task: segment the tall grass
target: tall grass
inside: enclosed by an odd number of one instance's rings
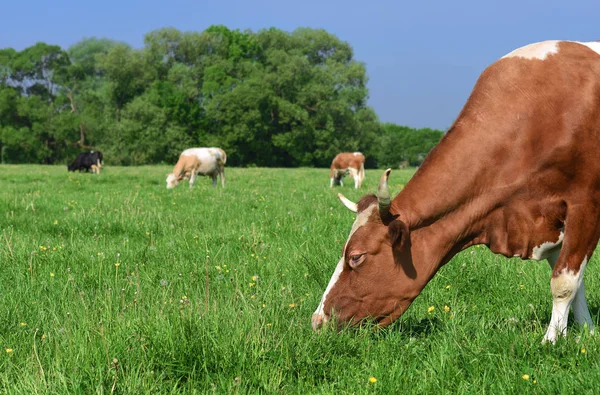
[[[383,331],[355,330],[312,332],[309,320],[329,280],[354,217],[335,198],[339,190],[353,200],[374,191],[381,171],[369,171],[360,192],[348,185],[330,191],[326,169],[226,169],[227,188],[213,188],[209,179],[199,178],[193,191],[185,183],[172,191],[165,188],[166,167],[108,168],[100,175],[66,173],[66,167],[0,166],[0,391],[11,393],[154,393],[204,392],[363,393],[552,393],[595,392],[600,379],[598,339],[575,326],[554,346],[540,344],[551,315],[550,269],[546,262],[529,262],[497,256],[483,248],[472,248],[458,255],[438,273],[400,321]],[[600,303],[599,272],[595,256],[586,274],[588,298],[596,322]],[[413,174],[411,170],[393,171],[390,186],[395,195]]]

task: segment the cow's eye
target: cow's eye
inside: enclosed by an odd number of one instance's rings
[[[359,266],[365,260],[366,254],[367,253],[357,253],[359,254],[354,254],[350,255],[349,264],[352,268],[355,268]]]

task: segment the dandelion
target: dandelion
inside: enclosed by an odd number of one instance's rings
[[[305,296],[307,296],[307,297],[311,295],[308,293],[306,293]]]
[[[168,285],[168,281],[164,279],[161,279],[160,281],[160,285],[163,287],[167,286]]]
[[[435,308],[434,306],[430,306],[427,311],[429,312],[427,313],[429,313],[433,312]]]
[[[43,339],[47,339],[45,338],[47,337],[45,333],[43,334],[42,334],[41,338]]]
[[[55,275],[55,274],[51,272],[50,275],[50,277],[54,277]]]
[[[120,265],[120,264],[118,261],[116,264],[115,262],[115,267],[117,267],[117,269]]]
[[[253,275],[252,277],[252,281],[257,281],[258,280],[258,276],[257,275]]]
[[[53,224],[56,225],[58,225],[58,220],[55,220]]]
[[[451,288],[451,285],[448,285],[444,288],[449,289]]]
[[[271,323],[267,323],[266,325],[267,327],[271,327],[273,325]]]
[[[291,303],[290,305],[289,303],[289,308],[295,308],[296,307],[295,303]]]
[[[20,326],[24,327],[28,325],[24,322],[22,322],[21,321]]]
[[[369,376],[369,381],[370,383],[374,383],[378,381],[377,380],[375,377],[371,376],[370,378]]]
[[[450,307],[446,305],[445,307],[444,305],[444,310],[445,312],[449,312],[450,311]]]
[[[525,285],[521,284],[520,283],[519,287],[521,290],[525,289]]]
[[[255,299],[255,295],[251,295],[251,299]]]
[[[529,380],[530,376],[527,374],[523,374],[522,377],[523,380]]]
[[[221,271],[222,270],[220,266],[215,266],[215,269],[219,271]]]
[[[255,257],[255,254],[253,253],[252,252],[251,257]]]
[[[5,351],[7,352],[5,353],[12,353],[13,351],[13,349],[9,348],[8,347]]]
[[[255,286],[255,283],[254,282],[250,282],[249,285],[251,287]]]
[[[584,348],[582,348],[581,351],[581,353],[585,354],[586,353],[586,349]]]

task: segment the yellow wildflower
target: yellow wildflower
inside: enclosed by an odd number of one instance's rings
[[[58,220],[55,220],[53,224],[56,225],[58,224]]]
[[[12,353],[13,351],[13,349],[9,348],[7,348],[6,351],[6,353]]]
[[[581,353],[586,353],[586,349],[584,348],[582,348],[581,351]]]
[[[254,275],[252,277],[252,281],[256,281],[258,278],[258,276]]]
[[[429,312],[427,313],[429,313],[433,312],[435,308],[434,306],[430,306],[427,311]]]
[[[445,312],[449,312],[451,310],[449,306],[445,305],[447,306],[444,306],[444,310]]]
[[[24,322],[22,322],[21,321],[20,326],[24,327],[28,325]]]
[[[375,377],[371,376],[369,379],[370,384],[371,383],[373,383],[377,382],[377,379]]]
[[[530,376],[528,374],[524,374],[523,376],[522,374],[522,379],[525,380],[529,380]]]
[[[255,284],[256,283],[250,282],[249,285],[251,287],[253,287]]]
[[[42,338],[41,336],[42,339],[46,339],[47,335],[46,337],[46,334],[42,334]]]
[[[289,304],[290,309],[291,308],[294,308],[296,305],[293,303]]]
[[[117,267],[117,269],[120,265],[120,264],[118,261],[116,264],[115,262],[115,267]]]
[[[444,288],[449,289],[452,287],[449,285],[448,285]]]
[[[54,277],[55,276],[54,273],[51,272],[50,275],[50,277]]]
[[[273,325],[271,323],[267,323],[266,325],[267,327],[271,327]]]

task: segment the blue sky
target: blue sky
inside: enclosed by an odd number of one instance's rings
[[[512,0],[497,1],[387,0],[356,1],[352,0],[254,1],[245,0],[195,1],[188,0],[146,1],[108,0],[100,1],[31,0],[3,2],[0,8],[0,48],[11,47],[20,50],[40,40],[66,48],[86,36],[104,37],[126,42],[137,48],[142,47],[144,34],[159,28],[171,26],[183,31],[201,31],[213,24],[222,24],[232,29],[259,29],[273,26],[288,31],[301,27],[323,28],[353,45],[356,59],[366,63],[370,90],[369,104],[375,109],[381,121],[417,127],[448,128],[458,114],[481,71],[496,59],[522,45],[548,39],[564,39],[580,41],[600,40],[600,1]]]

